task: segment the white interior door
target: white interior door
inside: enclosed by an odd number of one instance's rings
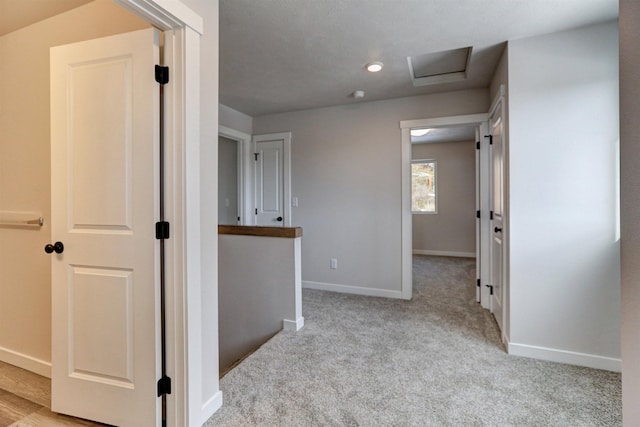
[[[54,411],[120,426],[155,426],[160,416],[155,382],[159,377],[159,336],[158,245],[155,239],[155,223],[158,219],[158,85],[154,79],[154,68],[159,56],[158,32],[151,29],[52,48],[51,52],[52,210],[52,240],[64,243],[64,252],[52,255],[52,407]]]
[[[289,164],[290,134],[272,134],[270,135],[259,135],[254,137],[255,186],[255,224],[261,226],[291,226],[289,198],[290,179]]]
[[[505,291],[504,286],[504,259],[505,255],[504,246],[504,148],[502,102],[501,100],[490,117],[490,133],[492,137],[492,143],[490,147],[491,163],[491,258],[490,266],[491,290],[491,310],[499,327],[503,329]]]

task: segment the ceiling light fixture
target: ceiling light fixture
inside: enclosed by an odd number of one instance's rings
[[[382,62],[371,62],[366,65],[366,70],[372,73],[375,73],[381,71],[384,65]]]
[[[357,90],[352,93],[353,98],[358,99],[363,99],[365,96],[365,92],[361,90]]]
[[[413,136],[418,137],[426,135],[431,129],[411,129],[410,133],[412,137]]]

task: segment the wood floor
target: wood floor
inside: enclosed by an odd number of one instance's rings
[[[54,413],[50,411],[51,383],[49,379],[0,361],[0,427],[59,427],[82,426],[105,426],[101,424]]]

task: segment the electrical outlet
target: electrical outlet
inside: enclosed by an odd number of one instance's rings
[[[338,267],[338,262],[336,258],[332,258],[330,261],[330,268],[333,269],[337,269]]]

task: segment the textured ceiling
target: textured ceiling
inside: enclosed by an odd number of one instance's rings
[[[368,101],[438,92],[487,87],[503,49],[505,41],[579,27],[617,18],[618,0],[312,0],[220,0],[220,102],[252,116],[358,102],[349,95],[356,90],[364,90]],[[467,81],[419,87],[412,86],[406,57],[467,46],[474,46]],[[370,74],[363,70],[366,63],[379,60],[386,65],[380,73]]]
[[[0,0],[0,36],[4,35],[42,20],[88,3],[94,0]]]

